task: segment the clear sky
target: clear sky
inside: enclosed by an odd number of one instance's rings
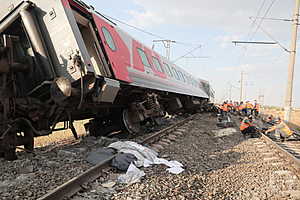
[[[171,51],[171,60],[175,60],[201,43],[202,48],[194,52],[194,56],[204,56],[209,58],[196,59],[186,58],[180,59],[176,63],[197,77],[209,80],[216,92],[216,100],[222,101],[229,98],[230,85],[232,85],[232,100],[239,100],[240,75],[242,69],[245,73],[245,99],[253,100],[258,98],[259,93],[265,95],[265,104],[279,106],[283,105],[286,88],[289,54],[277,45],[235,45],[230,42],[234,40],[248,40],[253,37],[253,41],[272,41],[267,35],[251,23],[250,16],[256,17],[261,6],[260,16],[264,16],[271,4],[274,0],[261,0],[187,0],[112,0],[108,1],[96,0],[85,0],[86,4],[91,4],[100,12],[156,34],[168,39],[175,40],[184,44],[173,44]],[[291,30],[291,22],[263,20],[262,27],[285,47],[290,50]],[[295,0],[275,0],[266,17],[291,19],[293,11]],[[127,26],[117,23],[120,27],[151,48],[153,39],[160,39],[135,30]],[[294,87],[294,106],[300,107],[300,83],[300,79],[295,78]],[[161,44],[157,43],[155,49],[164,56],[165,51]],[[300,77],[300,69],[296,61],[295,72],[295,77]]]

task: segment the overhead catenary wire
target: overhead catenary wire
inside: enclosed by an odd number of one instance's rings
[[[252,41],[257,32],[261,26],[264,20],[264,17],[265,19],[273,6],[276,0],[272,0],[271,4],[269,6],[266,10],[265,14],[260,18],[259,16],[266,2],[266,0],[264,0],[261,5],[254,20],[252,20],[252,21],[249,33],[248,32],[247,38],[249,38],[249,41]],[[247,46],[246,46],[243,53],[240,58],[239,60],[239,64],[244,56],[245,58],[248,49]],[[255,30],[251,35],[250,37],[250,35],[251,29],[255,26],[253,25],[257,25]],[[257,22],[256,24],[257,19],[261,18],[259,19],[261,19],[258,25]]]
[[[261,19],[259,24],[258,25],[255,20],[253,23],[257,24],[257,27],[253,34],[252,35],[250,39],[250,41],[253,39],[257,32],[260,28],[264,20],[267,16],[271,10],[271,8],[272,8],[274,4],[277,0],[272,0],[271,4],[269,6],[266,11],[264,15]]]
[[[195,51],[196,50],[201,48],[202,46],[203,45],[198,45],[198,46],[189,51],[185,54],[173,60],[172,62],[174,62],[174,63],[182,58],[183,58],[188,55]]]
[[[246,38],[249,38],[250,36],[251,31],[255,24],[255,23],[259,17],[260,14],[266,2],[266,0],[264,0],[261,5],[259,9],[258,10],[258,11],[254,20],[255,21],[251,23],[249,31]]]
[[[147,30],[145,30],[136,26],[125,22],[114,17],[112,17],[108,15],[101,13],[101,15],[114,21],[116,21],[121,24],[125,25],[132,28],[145,34],[149,35],[153,37],[158,38],[162,40],[167,40],[166,37],[161,36],[157,34],[151,32]],[[175,42],[174,43],[182,45],[190,46],[194,45],[198,45],[199,44],[194,44],[190,43],[182,42],[174,40],[171,40]]]
[[[278,21],[282,21],[289,22],[294,21],[292,19],[280,18],[271,18],[267,17],[263,18],[264,17],[259,17],[255,19],[259,19],[269,20]],[[250,19],[253,19],[253,17],[250,17]]]
[[[268,36],[268,37],[279,45],[284,51],[289,52],[291,51],[289,50],[277,40],[267,31],[262,27],[259,28]],[[250,19],[251,21],[251,18]]]

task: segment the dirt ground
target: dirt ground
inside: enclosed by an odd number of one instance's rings
[[[50,144],[61,143],[65,142],[66,141],[75,140],[71,131],[71,130],[67,129],[69,130],[64,130],[55,132],[51,134],[48,136],[44,136],[36,138],[35,139],[35,147],[44,147]],[[84,120],[82,121],[78,121],[74,122],[74,125],[76,129],[79,136],[80,137],[86,135],[86,130],[85,132],[84,124],[88,122],[88,120]],[[59,123],[57,127],[59,128],[63,127],[63,123]]]

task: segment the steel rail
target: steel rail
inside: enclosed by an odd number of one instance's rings
[[[67,198],[69,198],[75,194],[82,189],[82,185],[90,181],[92,181],[98,178],[102,171],[102,169],[106,167],[112,160],[116,155],[113,156],[105,160],[81,174],[80,175],[73,178],[67,182],[56,188],[45,195],[37,199],[40,200],[61,200]]]
[[[280,146],[275,142],[264,134],[263,133],[261,138],[268,144],[272,146],[276,149],[278,150],[285,156],[284,159],[288,159],[290,162],[294,163],[294,167],[297,172],[300,172],[300,160],[290,153],[285,149]]]
[[[159,136],[164,136],[171,130],[179,126],[180,126],[193,118],[196,115],[192,115],[185,119],[180,121],[180,122],[177,123],[172,125],[173,126],[168,127],[157,132],[144,139],[140,142],[138,143],[144,144],[149,143],[156,139]]]
[[[102,173],[102,169],[109,165],[109,164],[114,158],[117,154],[116,154],[96,165],[85,172],[75,177],[61,185],[56,188],[38,199],[39,200],[62,200],[66,198],[70,198],[78,192],[83,188],[82,185],[87,184],[85,183],[91,182],[98,178],[101,174]],[[138,143],[144,144],[152,142],[157,137],[166,135],[169,131],[187,122],[187,121],[192,119],[195,115],[191,116],[179,122],[159,131],[155,133],[143,140]]]

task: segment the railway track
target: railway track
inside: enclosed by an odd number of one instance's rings
[[[285,159],[288,162],[293,164],[293,166],[297,172],[300,172],[300,141],[289,141],[283,142],[275,141],[266,136],[267,135],[262,134],[262,140],[268,144],[269,145],[273,147],[278,151],[280,152],[282,156],[281,157]]]
[[[103,169],[109,166],[110,163],[117,154],[116,154],[98,164],[81,174],[71,179],[38,199],[39,200],[53,200],[53,199],[57,200],[69,198],[76,194],[78,192],[82,189],[84,185],[95,180],[99,177],[100,177]],[[189,121],[192,120],[195,115],[193,115],[189,117],[176,123],[166,128],[154,133],[147,137],[139,141],[139,143],[145,145],[145,144],[149,145],[154,143],[158,141],[169,134],[172,131]]]

